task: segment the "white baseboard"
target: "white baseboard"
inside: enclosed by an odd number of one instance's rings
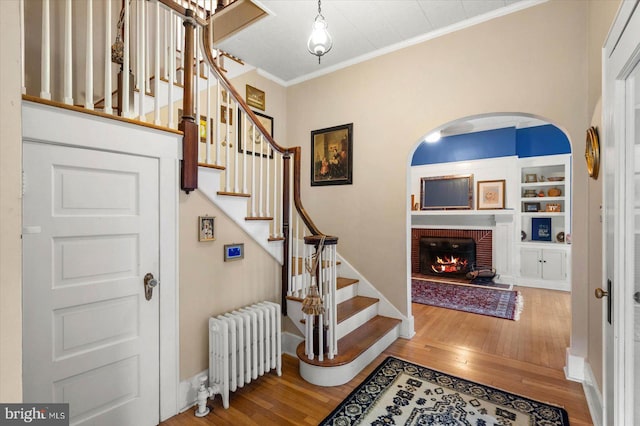
[[[283,332],[281,342],[282,348],[282,352],[294,357],[297,357],[296,351],[299,344],[304,341],[304,338],[288,332]]]
[[[587,361],[584,371],[585,378],[583,382],[583,388],[591,416],[592,422],[595,426],[604,426],[603,421],[603,402],[602,395],[599,388],[590,365]]]
[[[585,371],[585,361],[584,357],[574,355],[570,353],[570,348],[566,348],[566,365],[564,369],[566,379],[569,380],[582,383],[585,379],[584,375]]]

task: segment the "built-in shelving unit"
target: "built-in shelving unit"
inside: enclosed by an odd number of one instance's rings
[[[520,179],[519,186],[519,220],[515,221],[520,225],[519,262],[520,269],[518,280],[520,285],[530,285],[561,290],[570,290],[570,245],[567,237],[571,231],[571,156],[567,154],[525,158],[519,160]]]

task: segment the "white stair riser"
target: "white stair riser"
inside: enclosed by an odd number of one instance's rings
[[[378,304],[377,302],[347,319],[339,323],[336,328],[336,334],[338,339],[342,338],[359,327],[365,323],[378,315]]]
[[[336,303],[341,303],[354,297],[357,295],[358,287],[357,283],[345,287],[337,290],[336,295]]]
[[[321,386],[336,386],[344,384],[348,382],[352,379],[363,369],[368,365],[392,343],[399,337],[399,325],[390,330],[387,334],[350,363],[332,367],[321,367],[309,364],[300,359],[300,373],[303,378],[310,383]]]

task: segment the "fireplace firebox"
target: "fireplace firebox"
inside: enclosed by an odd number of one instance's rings
[[[471,238],[441,237],[422,237],[420,240],[420,271],[422,274],[439,275],[463,275],[472,270],[476,261],[476,246],[475,241]]]

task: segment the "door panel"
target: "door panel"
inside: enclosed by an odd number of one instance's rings
[[[23,245],[24,271],[23,324],[24,400],[28,402],[69,402],[71,424],[112,425],[155,425],[159,419],[159,306],[157,294],[150,302],[144,298],[143,277],[148,271],[157,276],[159,264],[158,159],[37,143],[25,142],[23,147],[26,188],[23,203]]]
[[[640,66],[636,65],[626,82],[626,91],[628,96],[627,109],[627,142],[633,150],[633,177],[629,180],[634,196],[628,207],[634,222],[630,226],[633,231],[633,250],[628,256],[631,261],[629,268],[632,275],[629,287],[632,291],[625,294],[622,302],[625,306],[625,311],[629,311],[631,318],[629,322],[633,332],[629,339],[633,346],[628,351],[632,360],[630,365],[634,366],[633,382],[629,386],[632,396],[631,401],[636,401],[640,394],[639,388],[640,378],[640,367],[637,363],[640,359],[640,302],[640,296],[637,303],[634,294],[640,292],[640,185],[637,184],[640,180]],[[637,403],[633,403],[634,409],[634,424],[640,424],[640,408]]]
[[[606,43],[604,54],[604,83],[603,102],[604,132],[603,139],[605,223],[605,274],[603,282],[611,281],[607,303],[612,309],[603,316],[603,385],[604,424],[627,425],[640,424],[640,408],[637,403],[640,394],[638,384],[640,380],[638,332],[640,312],[633,296],[638,291],[640,278],[640,262],[636,258],[640,256],[640,184],[640,160],[638,153],[640,146],[640,121],[638,113],[640,102],[640,14],[637,0],[622,2]]]

